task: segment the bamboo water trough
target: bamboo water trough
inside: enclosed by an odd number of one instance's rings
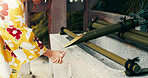
[[[109,58],[114,61],[123,66],[125,66],[126,70],[125,73],[128,75],[132,75],[141,73],[141,67],[136,63],[132,60],[130,59],[127,60],[121,57],[106,50],[90,42],[84,42],[81,44],[83,44],[96,51],[99,53],[100,53],[105,56]],[[77,36],[77,35],[67,29],[63,27],[62,29],[61,27],[61,32],[64,33],[65,33],[73,38],[76,38]]]

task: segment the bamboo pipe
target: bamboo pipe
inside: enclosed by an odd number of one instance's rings
[[[119,56],[104,49],[90,42],[84,42],[81,44],[83,44],[94,50],[103,55],[107,57],[108,58],[109,58],[114,61],[123,66],[126,66],[126,65],[127,63],[129,61]],[[129,70],[131,74],[136,73],[136,74],[140,73],[141,69],[141,67],[136,63],[133,64],[135,65],[129,63],[128,65],[127,65],[128,66],[127,70],[129,73]],[[66,30],[63,26],[61,29],[61,31],[74,38],[78,37],[77,36],[77,35],[67,29]],[[130,66],[132,65],[132,67]]]
[[[113,25],[112,26],[100,28],[101,29],[96,29],[91,31],[85,32],[79,36],[78,36],[65,45],[64,47],[66,47],[76,44],[88,41],[89,40],[94,39],[98,37],[99,37],[112,33],[119,31],[122,29],[122,25],[119,23]],[[127,20],[125,27],[125,30],[127,28],[131,28],[132,27],[131,23],[132,21],[131,20]],[[139,21],[140,20],[136,19],[134,20],[133,21],[135,26],[138,26],[139,25]],[[126,21],[121,22],[123,23]]]
[[[96,23],[98,23],[109,26],[114,24],[107,22],[96,19]],[[95,21],[94,20],[94,22],[95,22]]]
[[[131,31],[130,29],[130,32],[143,36],[147,37],[148,39],[148,33],[146,32],[136,30],[132,29]]]
[[[107,22],[99,20],[97,20],[96,23],[91,24],[95,27],[93,28],[96,28],[98,23],[100,27],[100,23],[102,26],[102,24],[106,26],[110,26],[114,24]],[[140,31],[133,29],[132,29],[128,32],[130,32],[143,36],[148,37],[148,33],[146,32]]]
[[[125,32],[123,35],[124,39],[127,40],[140,44],[140,45],[148,47],[148,37],[146,37],[136,34],[129,32]],[[93,23],[92,28],[102,28],[107,26],[101,24],[95,23]],[[118,36],[118,33],[116,32],[114,33],[113,34],[113,35]]]

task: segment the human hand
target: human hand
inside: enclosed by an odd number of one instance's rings
[[[56,63],[57,65],[57,63],[62,64],[63,62],[63,60],[62,60],[66,53],[66,52],[58,50],[51,50],[47,49],[47,50],[43,55],[47,56],[52,63]]]

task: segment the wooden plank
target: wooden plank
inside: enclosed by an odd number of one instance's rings
[[[56,33],[60,32],[60,28],[63,27],[67,27],[67,0],[52,0],[51,13],[52,24],[51,25],[51,33]]]

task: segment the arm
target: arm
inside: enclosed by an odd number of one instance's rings
[[[53,50],[47,49],[45,53],[44,53],[41,55],[47,56],[50,60],[50,61],[54,63],[59,63],[60,65],[63,61],[62,60],[66,53],[67,52],[57,50]],[[33,0],[34,3],[38,5],[37,3],[40,3],[42,1],[40,0]],[[25,1],[27,0],[23,0]]]

